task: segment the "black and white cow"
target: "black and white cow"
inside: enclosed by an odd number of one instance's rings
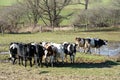
[[[63,64],[64,64],[64,60],[65,56],[64,51],[64,46],[62,44],[54,43],[49,43],[53,46],[53,50],[57,51],[56,52],[55,61],[56,59],[58,63],[59,62],[58,57],[60,59],[61,58]]]
[[[42,66],[42,59],[45,54],[44,51],[45,53],[45,49],[41,44],[37,43],[31,43],[30,45],[34,47],[30,49],[30,53],[34,53],[34,60],[36,65],[38,66]]]
[[[19,46],[18,48],[18,43],[14,42],[12,43],[10,43],[9,52],[10,50],[10,59],[11,59],[13,64],[15,64],[15,62],[18,57],[17,54],[18,56],[18,50]]]
[[[63,42],[65,56],[65,57],[67,61],[67,55],[71,56],[70,57],[71,63],[74,63],[76,51],[76,47],[77,45],[76,44],[64,42],[64,44]]]
[[[35,64],[39,66],[40,65],[42,65],[42,60],[44,53],[45,50],[43,46],[39,44],[35,43],[30,43],[26,44],[22,43],[18,43],[14,42],[15,43],[11,43],[10,46],[10,57],[12,61],[12,62],[14,65],[17,58],[19,60],[19,64],[21,64],[22,63],[23,65],[23,59],[25,62],[24,66],[26,67],[27,65],[27,60],[31,61],[30,62],[30,66],[32,67],[32,59],[34,56],[34,60]]]
[[[95,48],[97,50],[98,48],[99,52],[100,55],[100,47],[104,46],[102,45],[107,45],[107,41],[105,40],[94,38],[87,38],[85,42],[85,47],[87,47],[89,49],[86,51],[91,53],[90,48]]]
[[[27,51],[27,49],[26,46],[27,48],[26,44],[22,43],[18,43],[14,42],[10,44],[10,57],[12,61],[12,62],[14,65],[16,60],[18,57],[19,63],[20,66],[21,62],[23,66],[23,60],[25,60],[25,65],[26,67],[27,54],[28,56]]]
[[[107,45],[107,41],[105,40],[94,38],[79,38],[77,37],[75,38],[76,44],[78,44],[79,47],[83,47],[85,51],[86,52],[90,52],[91,54],[91,50],[90,49],[92,48],[99,49],[99,54],[100,52],[100,47],[104,46],[102,45]],[[84,43],[82,46],[79,44]]]
[[[32,67],[32,59],[36,53],[36,47],[30,43],[28,43],[26,44],[26,48],[27,52],[26,50],[27,54],[26,56],[27,58],[26,62],[25,60],[25,65],[27,65],[27,60],[31,61],[30,62],[30,66]]]

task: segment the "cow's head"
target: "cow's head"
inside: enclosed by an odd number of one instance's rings
[[[10,46],[9,50],[10,52],[10,58],[8,59],[11,59],[13,63],[13,65],[16,58],[17,58],[18,50],[19,46],[18,48],[18,43],[11,43]]]
[[[80,37],[76,37],[75,40],[76,44],[77,43],[82,40],[81,39]]]
[[[79,45],[77,46],[79,47],[83,47],[85,43],[85,39],[84,38],[76,37],[75,40],[75,44]]]
[[[44,54],[45,52],[44,58],[48,58],[46,57],[49,56],[53,55],[53,50],[51,45],[45,45],[45,47]]]
[[[104,40],[104,45],[107,45],[108,43],[108,41],[106,40]]]

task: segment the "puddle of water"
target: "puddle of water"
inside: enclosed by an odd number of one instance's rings
[[[109,42],[107,46],[102,46],[100,49],[100,54],[102,55],[106,55],[109,56],[107,55],[112,56],[119,54],[120,52],[120,42]],[[98,54],[99,53],[98,50],[96,52],[94,47],[93,49],[92,47],[91,52],[93,53],[97,53]],[[82,48],[79,50],[77,51],[83,52],[83,49]]]
[[[114,48],[115,49],[111,48],[107,47],[108,46],[104,46],[100,48],[100,54],[102,55],[106,55],[113,56],[118,54],[119,52],[120,54],[120,47]],[[98,52],[97,51],[97,53],[98,53]]]

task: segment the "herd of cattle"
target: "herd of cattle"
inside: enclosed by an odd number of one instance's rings
[[[50,64],[53,68],[54,64],[55,63],[59,63],[61,58],[61,60],[64,65],[65,58],[66,60],[68,54],[70,57],[71,64],[72,63],[74,63],[76,52],[77,51],[76,48],[79,47],[83,48],[85,53],[91,53],[90,49],[93,48],[99,48],[103,45],[106,45],[107,43],[107,41],[101,39],[91,38],[84,38],[76,37],[75,39],[75,43],[64,42],[61,44],[50,42],[42,42],[38,43],[34,42],[28,43],[23,43],[13,42],[11,43],[9,48],[10,54],[10,58],[12,62],[12,64],[15,64],[17,59],[20,66],[20,64],[21,64],[25,66],[26,68],[27,64],[27,60],[29,60],[31,68],[33,64],[32,61],[33,58],[34,60],[34,64],[38,66],[41,66],[43,63],[43,58],[45,62],[45,64],[48,68],[48,64]]]

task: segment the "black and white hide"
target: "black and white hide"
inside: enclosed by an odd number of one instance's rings
[[[10,43],[9,50],[10,54],[10,58],[13,64],[15,64],[15,62],[18,57],[18,50],[19,46],[18,48],[18,43],[14,42],[12,43]]]
[[[42,60],[44,55],[46,54],[44,53],[45,52],[45,48],[41,44],[38,44],[38,43],[31,43],[31,46],[33,46],[33,49],[31,49],[31,52],[34,53],[34,61],[37,66],[42,66]],[[32,47],[31,48],[32,48]]]
[[[103,45],[107,45],[107,41],[105,40],[94,38],[86,38],[85,42],[86,52],[90,52],[91,54],[91,50],[89,49],[94,48],[97,50],[98,48],[99,52],[100,55],[100,49]]]
[[[13,64],[15,64],[16,59],[18,59],[19,65],[22,63],[22,65],[24,65],[23,62],[24,59],[25,63],[25,68],[26,66],[27,54],[28,56],[27,51],[26,44],[22,43],[17,43],[15,42],[10,44],[10,50],[9,48],[10,52],[10,56]]]
[[[64,42],[64,44],[63,42],[65,56],[65,57],[67,61],[67,55],[71,56],[70,57],[71,64],[72,63],[74,63],[76,51],[76,47],[77,45],[76,44]]]

